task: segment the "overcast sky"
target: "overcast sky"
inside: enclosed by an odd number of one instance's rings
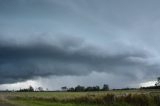
[[[138,87],[143,83],[155,80],[160,74],[160,42],[159,44],[160,36],[160,1],[158,0],[0,0],[0,85],[1,83],[0,89],[18,89],[24,85],[31,85],[35,87],[40,86],[51,89],[58,89],[62,86],[70,86],[68,87],[79,85],[89,86],[109,84],[111,88]]]

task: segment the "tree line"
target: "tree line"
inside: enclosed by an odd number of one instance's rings
[[[75,87],[67,88],[66,86],[62,87],[61,86],[61,91],[75,92],[79,92],[92,91],[108,91],[109,89],[109,85],[108,84],[104,84],[102,88],[101,88],[98,86],[90,86],[86,87],[79,85]],[[35,89],[31,86],[30,86],[27,88],[17,90],[17,92],[34,92],[38,91],[43,92],[44,91],[48,91],[48,89],[45,90],[41,87],[39,87]]]
[[[89,86],[87,87],[79,85],[75,87],[67,88],[66,86],[62,87],[61,86],[61,91],[75,92],[79,92],[94,91],[107,91],[109,90],[109,86],[108,84],[104,84],[102,88],[101,88],[98,86]],[[157,78],[157,83],[156,81],[155,86],[144,87],[136,88],[127,88],[115,89],[111,89],[114,90],[129,90],[144,89],[160,89],[160,77]],[[35,89],[31,86],[30,86],[27,88],[16,90],[16,92],[33,92],[37,91],[41,92],[45,91],[49,91],[47,87],[44,91],[43,87],[39,87]],[[4,90],[7,92],[11,92],[11,90]],[[14,91],[13,89],[12,91]],[[1,90],[0,92],[2,92]]]
[[[21,88],[16,92],[31,92],[38,91],[42,92],[43,91],[48,91],[48,88],[45,90],[41,87],[39,87],[35,89],[31,86],[30,86],[27,88],[21,89]]]
[[[160,89],[160,77],[157,78],[157,83],[156,81],[155,86],[142,87],[139,89]]]
[[[109,89],[109,85],[108,84],[104,84],[102,88],[101,88],[98,86],[90,86],[86,87],[79,85],[75,87],[68,88],[65,86],[61,88],[63,90],[61,91],[75,92],[79,92],[92,91],[108,91]]]

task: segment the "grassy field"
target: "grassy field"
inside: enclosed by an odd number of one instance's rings
[[[120,90],[119,91],[115,91],[95,92],[1,92],[0,95],[0,106],[45,106],[160,106],[160,91],[158,90],[123,90],[125,91]]]

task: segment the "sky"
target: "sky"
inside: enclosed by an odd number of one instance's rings
[[[158,0],[90,0],[0,0],[0,89],[18,89],[31,85],[34,87],[42,86],[51,90],[59,89],[63,86],[73,87],[77,85],[92,86],[98,85],[99,86],[103,86],[103,84],[108,84],[112,88],[139,87],[141,86],[154,85],[155,81],[160,75],[160,49],[159,45],[160,33],[159,29],[160,27],[160,1]]]

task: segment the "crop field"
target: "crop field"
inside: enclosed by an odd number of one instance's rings
[[[111,91],[87,92],[1,92],[0,95],[0,106],[160,106],[160,91],[158,90],[119,90],[117,91]]]

